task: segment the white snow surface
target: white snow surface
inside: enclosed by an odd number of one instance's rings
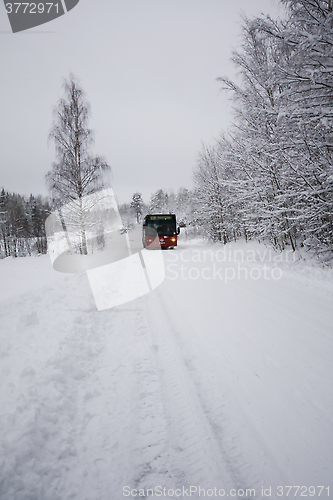
[[[184,241],[175,250],[163,251],[167,277],[155,291],[124,305],[98,313],[86,273],[74,275],[58,273],[52,269],[48,256],[0,260],[1,293],[0,298],[0,500],[116,500],[124,498],[221,498],[223,489],[227,498],[267,498],[277,499],[300,496],[301,490],[281,496],[279,487],[302,486],[308,497],[311,487],[323,486],[320,499],[333,494],[333,390],[333,271],[299,258],[295,263],[291,253],[279,255],[260,244],[240,242],[224,245],[213,245],[198,241]],[[312,497],[319,498],[317,489]]]

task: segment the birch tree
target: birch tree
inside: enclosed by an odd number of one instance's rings
[[[72,224],[77,225],[81,239],[80,250],[83,254],[87,254],[86,226],[87,211],[84,207],[83,202],[84,197],[106,187],[108,180],[107,176],[111,170],[108,164],[100,157],[92,155],[90,151],[93,140],[93,131],[87,127],[90,113],[90,107],[83,90],[75,77],[71,74],[68,80],[64,80],[64,96],[58,104],[54,112],[54,122],[49,137],[55,144],[57,162],[53,163],[52,168],[46,176],[46,181],[53,197],[54,203],[61,218],[61,205],[72,202]]]
[[[198,222],[205,228],[208,235],[212,240],[227,243],[228,239],[228,235],[226,219],[228,212],[228,199],[222,186],[223,184],[221,162],[217,149],[212,147],[204,147],[199,157],[198,164],[194,172],[194,181],[196,185],[196,196],[200,203],[200,209],[196,217]]]
[[[288,182],[280,152],[280,141],[283,125],[279,120],[280,110],[284,103],[284,95],[283,90],[276,76],[276,64],[282,56],[279,44],[266,34],[258,31],[251,20],[245,18],[243,29],[243,43],[240,51],[234,52],[232,60],[237,67],[240,77],[240,85],[226,78],[219,78],[224,90],[231,91],[233,101],[235,105],[235,121],[232,134],[234,147],[238,164],[236,170],[243,170],[243,184],[250,193],[248,211],[249,215],[248,220],[256,221],[256,235],[269,238],[273,243],[283,248],[287,239],[295,247],[290,220],[290,206],[286,204],[286,193],[288,189]]]

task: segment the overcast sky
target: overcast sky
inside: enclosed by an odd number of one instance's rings
[[[241,13],[252,16],[264,13],[276,17],[283,14],[277,0],[80,0],[79,4],[69,12],[56,20],[24,32],[12,34],[3,3],[0,3],[0,79],[1,93],[0,116],[0,164],[1,168],[0,187],[23,194],[47,194],[44,178],[55,158],[54,145],[46,140],[52,124],[52,110],[63,94],[62,82],[71,72],[78,77],[91,105],[90,127],[94,129],[95,137],[93,153],[103,156],[112,168],[114,191],[120,203],[130,201],[132,193],[140,191],[145,201],[149,201],[150,194],[160,188],[177,190],[181,187],[192,188],[192,171],[203,143],[212,143],[228,125],[232,117],[226,95],[220,92],[217,76],[234,76],[234,70],[230,62],[231,52],[240,45]]]

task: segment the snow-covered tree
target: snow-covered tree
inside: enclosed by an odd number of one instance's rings
[[[1,239],[4,256],[7,257],[10,253],[8,237],[9,237],[9,216],[8,199],[8,195],[3,187],[0,194],[0,225]]]
[[[286,56],[281,52],[279,44],[276,40],[256,29],[256,25],[251,20],[245,19],[243,29],[243,44],[241,50],[233,54],[233,61],[237,68],[241,81],[239,85],[226,78],[218,78],[223,84],[223,88],[232,92],[232,98],[235,105],[235,124],[232,132],[235,163],[234,169],[239,187],[245,188],[249,196],[242,196],[243,201],[246,197],[248,201],[247,212],[243,214],[248,223],[250,232],[268,238],[282,248],[287,240],[294,246],[290,207],[287,202],[288,196],[288,182],[286,182],[285,165],[281,156],[280,145],[283,129],[279,120],[279,114],[284,104],[284,95],[283,90],[276,76],[276,65],[281,58]]]
[[[196,219],[206,230],[210,238],[214,241],[222,241],[227,244],[228,238],[226,223],[227,209],[228,201],[224,194],[222,186],[222,175],[223,171],[218,153],[216,149],[205,147],[199,158],[197,167],[194,173],[194,179],[196,186],[196,197],[200,203],[200,210],[196,215]]]
[[[198,221],[202,216],[205,224],[211,227],[211,237],[217,240],[224,230],[227,240],[232,232],[235,238],[239,233],[268,239],[282,250],[287,243],[295,249],[298,244],[307,244],[318,249],[332,251],[333,245],[332,217],[333,207],[333,179],[332,160],[333,138],[333,30],[332,6],[330,1],[310,0],[282,0],[289,10],[285,21],[275,21],[270,18],[243,19],[243,45],[233,56],[239,78],[237,83],[226,77],[217,79],[222,83],[224,90],[231,92],[235,116],[227,141],[224,137],[211,148],[207,148],[201,155],[195,174],[199,204],[197,208]],[[228,220],[228,214],[232,214],[232,224]]]
[[[176,207],[175,212],[177,215],[177,219],[180,223],[178,224],[187,225],[193,220],[193,193],[189,190],[185,188],[180,188],[176,196]]]
[[[288,177],[289,199],[294,208],[293,223],[302,241],[323,251],[332,249],[333,243],[332,218],[333,204],[333,156],[333,18],[331,1],[311,0],[281,0],[288,7],[289,16],[285,22],[277,23],[269,19],[254,20],[252,24],[254,29],[263,36],[270,37],[285,56],[278,59],[275,67],[276,81],[283,90],[284,102],[279,114],[279,120],[284,132],[280,139],[280,147],[281,157]]]
[[[93,133],[88,127],[88,121],[90,109],[83,90],[74,76],[70,75],[69,80],[65,80],[63,87],[65,96],[59,103],[55,111],[54,122],[50,135],[55,144],[58,162],[52,164],[52,170],[47,173],[46,180],[49,188],[58,208],[65,203],[73,202],[72,219],[71,223],[77,225],[81,235],[81,252],[87,254],[86,227],[87,212],[83,205],[83,197],[93,193],[107,186],[107,176],[110,172],[110,166],[100,157],[92,156],[90,149],[93,139]]]
[[[30,255],[34,252],[42,253],[46,253],[45,220],[50,212],[50,206],[48,200],[44,200],[41,196],[35,197],[31,195],[29,199],[18,194],[6,192],[2,187],[0,194],[0,257]]]
[[[132,210],[132,211],[135,215],[137,224],[138,223],[140,223],[142,218],[143,212],[144,203],[142,198],[142,194],[137,192],[132,195],[132,198],[130,206]]]
[[[151,195],[151,197],[148,208],[149,209],[149,213],[165,213],[169,212],[169,197],[168,193],[163,191],[163,189],[158,189],[155,193]]]

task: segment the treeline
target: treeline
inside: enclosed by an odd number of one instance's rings
[[[119,210],[124,227],[131,227],[133,224],[142,222],[145,215],[149,213],[176,213],[178,222],[183,223],[194,231],[194,207],[195,209],[194,193],[186,188],[180,188],[177,193],[173,192],[168,192],[161,189],[152,194],[147,205],[143,201],[141,193],[134,193],[131,202],[120,205]]]
[[[29,198],[13,193],[8,193],[3,187],[0,193],[0,258],[11,256],[20,256],[47,253],[47,245],[45,231],[45,221],[51,210],[49,201],[40,196],[35,197],[31,194]]]
[[[332,258],[333,244],[333,19],[331,0],[281,0],[287,11],[285,19],[276,21],[270,18],[244,19],[242,49],[232,54],[239,78],[237,83],[225,77],[219,79],[224,90],[230,92],[234,110],[234,123],[229,131],[211,146],[203,148],[194,174],[198,204],[196,212],[197,220],[212,240],[225,242],[238,237],[266,239],[281,250],[288,244],[294,249],[300,246],[306,246],[325,258]]]
[[[39,195],[27,197],[14,193],[9,192],[2,188],[0,192],[0,259],[10,256],[17,257],[29,255],[43,254],[47,253],[47,241],[45,231],[45,221],[52,211],[50,199]],[[119,210],[124,227],[129,228],[137,223],[141,223],[144,216],[148,213],[164,213],[172,212],[177,214],[178,221],[186,223],[188,233],[194,235],[200,233],[200,228],[194,226],[193,206],[194,208],[193,193],[182,187],[177,193],[169,193],[161,189],[152,195],[148,204],[144,204],[141,193],[134,193],[131,202],[120,205]]]

